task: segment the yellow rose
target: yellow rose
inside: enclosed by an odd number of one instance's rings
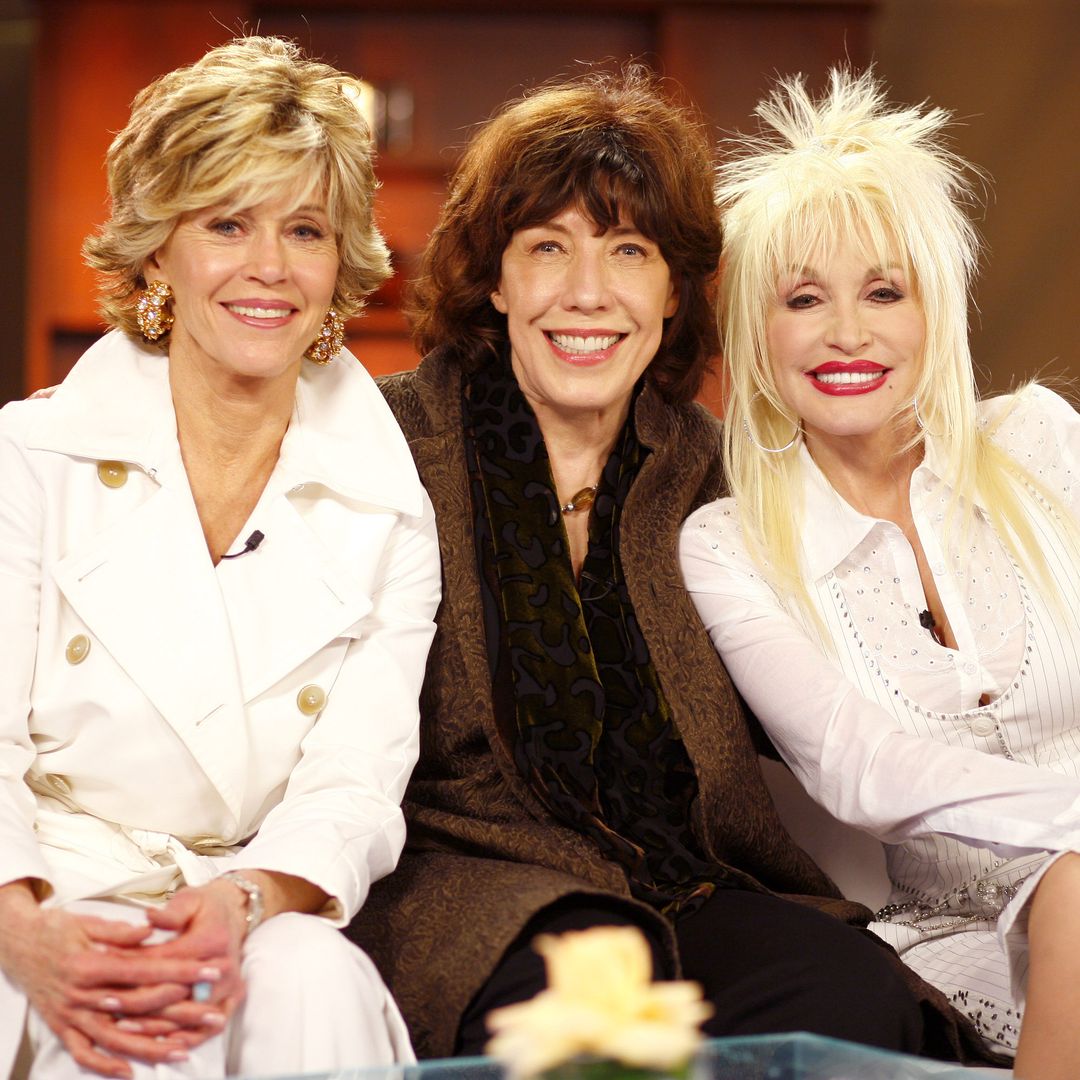
[[[689,982],[651,982],[651,953],[642,932],[632,927],[597,927],[588,930],[538,938],[534,946],[544,957],[549,986],[532,1000],[493,1011],[486,1021],[494,1036],[486,1050],[503,1062],[513,1077],[531,1077],[577,1057],[613,1059],[628,1066],[651,1069],[676,1069],[687,1063],[701,1039],[699,1024],[711,1014],[711,1006],[702,1000],[700,986]]]
[[[598,926],[585,931],[569,932],[560,936],[542,935],[534,941],[534,948],[544,957],[549,989],[561,996],[584,1003],[596,1003],[606,1010],[617,1013],[634,1006],[638,992],[650,983],[652,975],[652,957],[647,941],[634,927]]]

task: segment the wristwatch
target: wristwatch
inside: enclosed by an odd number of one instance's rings
[[[238,871],[230,871],[221,875],[222,879],[227,880],[246,894],[247,902],[246,906],[245,925],[246,935],[250,935],[260,924],[263,919],[264,909],[264,897],[262,887]]]

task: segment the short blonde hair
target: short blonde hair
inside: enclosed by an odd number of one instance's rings
[[[296,45],[278,38],[244,37],[212,50],[195,63],[162,76],[136,95],[128,124],[114,140],[106,157],[112,213],[107,223],[84,243],[84,256],[102,278],[100,311],[108,324],[136,335],[135,301],[146,284],[142,271],[145,261],[166,242],[182,214],[221,204],[233,210],[250,207],[292,186],[300,193],[299,204],[324,195],[341,259],[332,303],[344,318],[358,313],[366,296],[390,275],[389,253],[373,218],[374,175],[372,137],[357,107],[359,88],[356,80],[327,65],[304,59]]]

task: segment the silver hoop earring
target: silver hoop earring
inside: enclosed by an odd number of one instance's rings
[[[925,422],[919,410],[917,395],[913,395],[912,404],[913,415],[917,426],[919,430],[925,433],[925,435],[937,438],[941,438],[941,433],[931,430]]]
[[[753,404],[758,397],[762,396],[762,392],[758,391],[750,400],[747,410],[747,414],[743,421],[744,431],[748,440],[760,451],[770,454],[781,454],[793,447],[799,440],[802,433],[802,427],[801,420],[797,420],[794,433],[789,441],[783,447],[773,448],[765,446],[756,439],[751,431],[749,419]]]

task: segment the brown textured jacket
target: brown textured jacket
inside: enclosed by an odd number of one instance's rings
[[[405,434],[436,513],[443,569],[443,598],[421,698],[421,754],[404,802],[409,831],[406,849],[396,872],[376,884],[348,934],[374,958],[404,1014],[419,1057],[450,1056],[461,1015],[512,940],[537,910],[569,893],[602,893],[635,905],[673,942],[665,920],[631,898],[623,869],[604,858],[591,840],[554,820],[520,777],[493,708],[464,446],[460,369],[443,349],[434,351],[417,370],[381,379],[380,387]],[[683,586],[675,551],[680,524],[693,509],[718,495],[721,480],[719,423],[699,405],[668,407],[649,385],[637,399],[635,417],[639,441],[650,449],[622,511],[620,556],[634,609],[699,783],[694,826],[704,850],[750,889],[790,895],[863,926],[871,914],[863,906],[841,898],[834,885],[784,831],[762,779],[746,715]],[[946,1013],[945,1043],[974,1045],[972,1032],[956,1030],[954,1015],[937,992],[919,983],[937,1011]]]

